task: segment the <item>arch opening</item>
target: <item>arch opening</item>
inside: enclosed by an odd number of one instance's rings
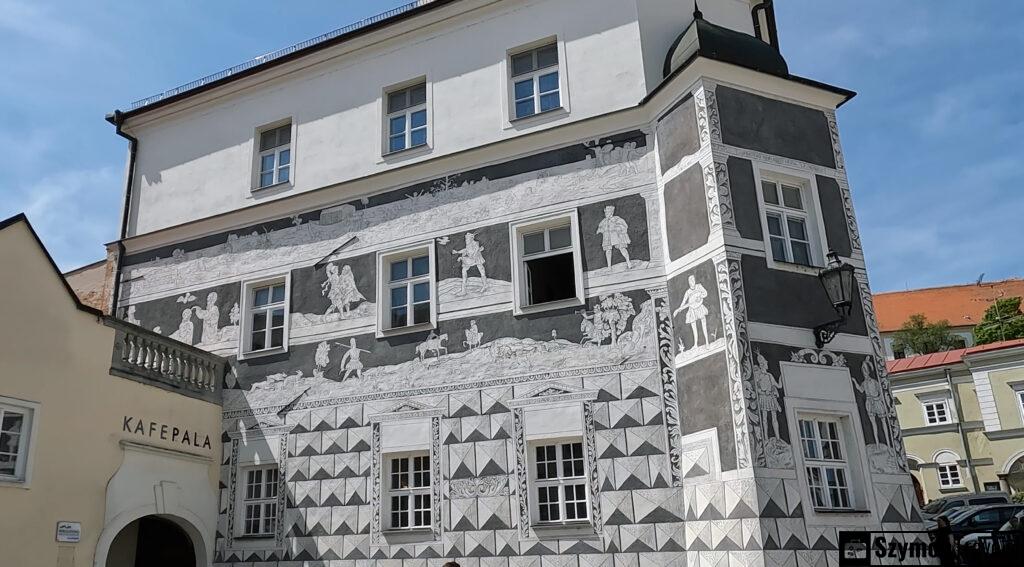
[[[198,546],[190,534],[178,523],[171,518],[157,515],[146,515],[127,524],[114,538],[107,554],[105,567],[197,567],[196,551]]]

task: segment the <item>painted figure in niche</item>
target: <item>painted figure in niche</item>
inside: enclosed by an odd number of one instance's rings
[[[344,317],[350,313],[351,304],[365,300],[364,296],[359,292],[355,283],[353,273],[349,265],[344,265],[339,273],[337,264],[328,264],[327,269],[327,280],[322,285],[322,295],[327,296],[332,305],[325,311],[325,316],[335,312]]]
[[[753,379],[756,390],[757,405],[764,438],[769,437],[768,423],[771,422],[771,437],[780,438],[779,430],[778,413],[782,409],[779,402],[779,390],[782,386],[781,380],[774,377],[768,369],[768,361],[759,351],[756,356],[758,362],[753,370]]]
[[[345,380],[354,374],[357,378],[361,379],[363,366],[360,360],[361,353],[367,353],[370,351],[357,348],[356,338],[350,338],[348,349],[343,356],[340,363],[342,368],[341,379]],[[341,346],[347,346],[337,343]]]
[[[182,311],[182,317],[178,329],[169,336],[171,338],[190,345],[192,344],[194,331],[194,325],[192,320],[193,312],[193,308],[188,308]]]
[[[210,292],[207,297],[207,305],[205,309],[201,308],[197,306],[192,308],[196,316],[202,321],[202,325],[200,343],[204,344],[213,343],[218,341],[218,330],[220,311],[217,305],[218,295],[216,292]]]
[[[631,243],[628,233],[628,226],[625,220],[615,215],[615,206],[606,206],[604,210],[605,217],[599,224],[596,233],[602,235],[602,243],[608,268],[612,267],[613,248],[618,250],[625,260],[627,269],[631,268],[631,263],[627,245]]]
[[[888,411],[881,382],[875,378],[872,372],[865,368],[864,379],[862,383],[852,380],[854,387],[865,396],[865,409],[868,415],[874,436],[875,443],[884,444],[889,437],[888,424]],[[880,436],[877,422],[881,423],[884,437]]]
[[[475,349],[481,345],[483,334],[478,329],[477,324],[475,320],[471,320],[469,328],[465,331],[466,339],[463,345],[471,350]]]
[[[136,305],[132,305],[128,307],[125,319],[126,322],[139,326],[141,326],[141,321],[137,319],[135,315],[136,311]]]
[[[708,293],[702,284],[697,283],[694,275],[689,275],[688,280],[689,287],[685,293],[680,306],[673,312],[673,316],[685,310],[686,312],[685,322],[690,325],[695,348],[699,343],[698,322],[703,333],[705,345],[710,343],[708,335],[707,323],[708,310],[703,301],[708,297]]]
[[[467,291],[467,283],[469,270],[475,267],[480,275],[482,286],[482,290],[486,290],[488,285],[485,267],[485,261],[482,254],[484,249],[476,239],[474,233],[468,232],[465,236],[465,248],[451,251],[453,255],[458,255],[461,266],[462,287],[460,295],[465,295]]]

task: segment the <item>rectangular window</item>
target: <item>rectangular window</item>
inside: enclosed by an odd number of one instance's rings
[[[291,177],[291,132],[292,126],[290,122],[286,124],[260,130],[258,138],[258,187],[262,188],[289,182]]]
[[[424,246],[380,256],[379,269],[381,276],[382,295],[387,301],[387,309],[380,309],[380,329],[385,331],[433,325],[435,319],[433,272],[433,246]]]
[[[514,115],[515,118],[523,118],[562,107],[560,90],[559,59],[557,44],[554,42],[540,47],[512,54],[510,60]]]
[[[289,312],[289,304],[288,277],[281,277],[244,284],[244,332],[242,345],[244,354],[259,354],[286,350]]]
[[[940,399],[923,402],[923,408],[925,416],[926,424],[931,425],[947,424],[952,422],[951,416],[949,412],[948,401],[945,399]]]
[[[1018,407],[1021,412],[1022,421],[1024,421],[1024,386],[1016,386],[1014,392],[1015,396],[1018,403]]]
[[[811,238],[811,221],[809,211],[804,194],[804,188],[797,184],[771,180],[761,180],[762,199],[765,205],[765,213],[768,236],[772,256],[775,261],[810,266],[815,264],[815,253]]]
[[[815,509],[852,509],[848,464],[843,447],[841,423],[837,420],[804,418],[799,420],[800,441],[811,501]]]
[[[539,221],[513,225],[514,250],[517,257],[516,299],[518,308],[549,306],[559,306],[568,302],[582,303],[582,270],[575,212]]]
[[[428,125],[427,92],[425,82],[387,93],[387,115],[386,119],[387,127],[387,153],[393,153],[408,149],[427,145],[428,139]]]
[[[243,535],[248,536],[264,537],[275,535],[278,519],[279,470],[276,465],[272,467],[253,468],[245,470],[245,484],[243,500]]]
[[[423,452],[404,455],[387,457],[386,485],[388,489],[386,501],[388,505],[388,528],[394,530],[404,530],[430,527],[432,519],[431,475],[430,457],[428,452]]]
[[[31,409],[4,404],[0,404],[0,480],[20,482],[25,482],[28,452],[30,424],[32,416]]]
[[[937,470],[940,488],[957,488],[962,486],[962,481],[958,464],[940,464],[937,468]]]
[[[532,450],[532,493],[535,497],[534,508],[534,518],[537,523],[544,524],[589,521],[588,495],[583,444],[581,440],[569,440],[555,443],[533,445]]]

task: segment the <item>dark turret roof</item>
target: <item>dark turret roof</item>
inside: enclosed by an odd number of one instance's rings
[[[668,51],[664,67],[664,76],[668,77],[674,70],[672,62],[679,47],[690,47],[694,31],[696,35],[697,49],[690,57],[696,55],[749,68],[757,71],[788,78],[790,77],[787,63],[779,52],[771,45],[751,35],[714,24],[704,19],[699,11],[695,11],[695,20],[676,40]],[[684,39],[688,40],[684,46]]]

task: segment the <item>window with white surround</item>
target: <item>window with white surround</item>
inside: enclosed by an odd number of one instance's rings
[[[287,351],[288,337],[289,297],[290,296],[288,275],[250,282],[243,284],[244,309],[241,342],[242,357]]]
[[[436,310],[434,278],[434,255],[433,244],[417,246],[397,251],[380,254],[378,266],[380,297],[384,298],[386,309],[379,309],[379,331],[384,332],[411,329],[420,329],[434,325],[436,318]]]
[[[944,489],[961,488],[963,484],[957,456],[949,451],[943,451],[936,455],[937,473],[940,488]]]
[[[386,153],[393,153],[428,145],[428,127],[429,115],[427,105],[427,89],[425,81],[417,84],[390,91],[386,95],[386,118],[387,138],[385,148]]]
[[[1015,399],[1017,400],[1018,409],[1020,410],[1022,422],[1024,422],[1024,384],[1015,384],[1013,386]]]
[[[519,119],[562,108],[559,56],[557,42],[552,42],[541,46],[512,52],[509,58],[511,80],[513,119]]]
[[[279,470],[277,465],[243,469],[245,482],[242,503],[242,535],[250,537],[270,537],[276,534],[278,518]]]
[[[292,125],[290,121],[286,123],[260,129],[258,133],[257,178],[256,188],[263,188],[290,182],[291,177],[292,163],[291,141],[292,131]]]
[[[922,405],[924,413],[925,419],[927,425],[934,425],[947,424],[952,422],[947,398],[937,398],[929,400],[922,401]]]
[[[827,244],[824,239],[824,229],[818,212],[820,208],[817,197],[816,180],[799,175],[796,171],[788,173],[764,169],[755,163],[755,172],[759,181],[758,201],[761,208],[764,238],[767,246],[769,266],[821,267],[825,265],[825,255]]]
[[[816,509],[841,510],[853,508],[849,478],[849,467],[845,454],[841,421],[837,419],[805,416],[799,419],[799,428],[802,454],[812,506]]]
[[[537,524],[561,524],[589,521],[588,489],[583,442],[579,439],[566,439],[555,441],[540,441],[532,444],[530,452],[531,468],[531,498],[533,518]]]
[[[385,475],[387,494],[385,499],[387,524],[387,530],[410,530],[430,528],[432,524],[431,467],[429,451],[412,453],[389,455],[385,456],[387,467]]]
[[[32,408],[9,404],[0,400],[0,481],[16,482],[20,483],[26,481],[31,427],[34,412]]]
[[[580,245],[578,234],[578,221],[575,211],[567,213],[511,225],[514,258],[514,280],[516,307],[517,312],[554,308],[583,303],[582,267]]]

